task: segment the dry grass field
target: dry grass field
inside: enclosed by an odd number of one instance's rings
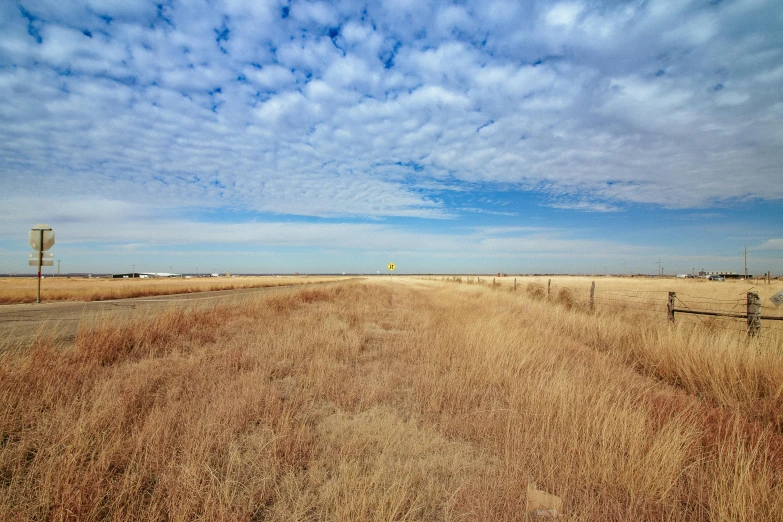
[[[49,277],[42,281],[41,298],[43,302],[58,301],[96,301],[221,290],[307,284],[345,279],[340,277],[298,276],[246,276],[241,277],[164,278],[136,279],[86,278]],[[30,303],[36,301],[37,278],[0,278],[0,304],[21,303]]]
[[[678,320],[674,325],[629,298],[586,308],[580,280],[559,280],[547,297],[545,281],[524,280],[515,292],[510,284],[458,284],[446,281],[380,278],[317,288],[295,289],[204,309],[169,308],[163,313],[117,321],[85,321],[73,343],[59,345],[42,335],[26,349],[0,353],[0,519],[273,520],[529,520],[524,501],[529,484],[563,498],[561,520],[779,521],[783,508],[783,343],[775,333],[752,339],[732,330]],[[729,302],[726,296],[683,286],[671,290]],[[628,283],[616,292],[664,291]]]
[[[505,276],[501,277],[487,276],[463,275],[456,277],[461,279],[463,284],[479,284],[490,284],[494,281],[496,285],[512,288],[516,278],[518,289],[525,290],[531,285],[536,285],[545,291],[550,280],[553,294],[564,288],[585,296],[589,294],[591,283],[596,282],[596,297],[608,297],[612,294],[632,295],[653,299],[663,297],[670,291],[700,300],[737,301],[744,301],[746,293],[750,291],[758,293],[762,299],[764,306],[771,310],[775,310],[774,305],[767,299],[783,288],[783,280],[772,280],[771,284],[767,284],[765,280],[728,280],[720,282],[698,278],[692,279],[641,277],[542,276]],[[430,276],[423,279],[450,281],[455,276]]]
[[[621,312],[625,315],[635,314],[653,321],[667,316],[668,292],[676,292],[675,307],[679,309],[742,314],[746,313],[748,292],[754,292],[760,296],[762,316],[783,318],[783,307],[777,309],[769,299],[783,288],[783,282],[775,279],[769,285],[763,280],[730,280],[719,282],[696,279],[633,277],[542,276],[506,277],[477,276],[431,276],[422,279],[458,282],[463,284],[486,285],[512,290],[515,281],[518,290],[535,299],[544,299],[572,308],[584,308],[589,306],[591,284],[595,282],[594,303],[596,310]],[[715,331],[724,330],[745,335],[748,326],[742,321],[717,317],[676,314],[676,322],[697,326]],[[783,322],[762,320],[762,335],[782,340]]]

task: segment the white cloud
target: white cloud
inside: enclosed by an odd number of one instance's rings
[[[778,250],[783,251],[783,238],[778,238],[774,239],[770,239],[766,241],[757,248],[760,250]]]
[[[589,256],[591,252],[609,250],[616,253],[630,254],[644,252],[645,249],[604,240],[598,241],[575,237],[573,232],[551,228],[519,227],[473,227],[452,229],[448,233],[416,230],[379,223],[316,223],[271,221],[222,223],[180,220],[170,220],[163,223],[153,215],[155,208],[145,208],[140,212],[124,208],[98,222],[84,222],[82,214],[74,207],[68,207],[50,215],[48,223],[56,232],[58,252],[76,249],[95,252],[114,252],[118,249],[137,251],[154,247],[176,248],[192,245],[217,245],[222,250],[250,245],[258,252],[278,248],[302,248],[350,250],[368,253],[377,252],[406,252],[436,256],[468,254],[482,256],[514,257],[521,253],[541,255],[566,253],[573,257]],[[0,228],[0,234],[12,236],[23,250],[31,216],[23,213]],[[81,202],[101,207],[112,202],[95,200]]]
[[[588,202],[582,201],[577,202],[559,203],[553,203],[549,205],[553,208],[567,210],[572,210],[592,212],[617,212],[623,210],[619,207],[603,203]]]
[[[664,33],[664,37],[678,42],[683,40],[692,45],[704,45],[718,33],[718,23],[714,16],[707,14],[703,14],[693,17],[688,17],[688,20],[671,30]]]
[[[180,207],[313,216],[410,217],[442,218],[478,208],[463,203],[451,210],[439,196],[446,178],[451,186],[485,184],[498,190],[533,191],[543,197],[542,204],[564,209],[610,212],[635,202],[676,208],[707,207],[727,201],[783,198],[783,107],[779,99],[783,81],[780,65],[781,35],[767,21],[777,12],[773,3],[698,6],[690,2],[609,3],[389,2],[368,6],[365,15],[351,3],[293,2],[284,21],[281,4],[224,2],[187,7],[174,3],[162,13],[144,2],[73,4],[38,2],[27,14],[4,6],[0,20],[0,171],[4,184],[3,204],[25,195],[30,182],[79,201],[97,193],[175,210]]]
[[[324,72],[323,78],[326,83],[344,88],[363,89],[363,92],[373,93],[380,82],[379,74],[372,70],[365,61],[355,56],[349,55],[334,60]]]
[[[329,38],[319,38],[313,40],[297,39],[290,41],[281,42],[276,52],[276,57],[280,64],[289,68],[298,68],[319,73],[325,69],[331,62],[340,56],[340,52]]]
[[[318,2],[300,1],[298,2],[292,2],[291,11],[291,16],[305,22],[314,22],[322,26],[331,26],[337,23],[337,13],[333,6],[325,2]]]
[[[556,4],[550,9],[546,15],[546,23],[552,26],[561,26],[570,27],[575,25],[579,16],[583,11],[583,7],[581,4],[568,2],[569,3],[560,3]]]
[[[272,90],[277,90],[283,88],[292,86],[296,81],[292,72],[287,68],[272,64],[262,68],[248,67],[244,69],[244,73],[248,79],[262,87]]]
[[[436,29],[443,35],[448,36],[454,31],[464,30],[469,28],[471,24],[471,19],[464,7],[455,5],[446,5],[439,8],[435,17],[434,24]]]

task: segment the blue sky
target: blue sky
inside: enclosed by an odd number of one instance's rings
[[[430,2],[422,0],[364,2],[246,1],[183,2],[35,0],[0,2],[0,273],[33,273],[27,265],[27,232],[35,223],[49,223],[58,235],[54,254],[70,272],[164,271],[187,272],[376,272],[394,260],[400,272],[656,272],[659,257],[668,273],[705,269],[743,271],[741,250],[748,245],[750,272],[783,273],[783,12],[776,0],[519,2],[503,1]]]

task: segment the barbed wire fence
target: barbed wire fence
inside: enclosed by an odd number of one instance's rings
[[[672,322],[697,327],[701,326],[713,330],[725,330],[760,338],[783,337],[783,312],[773,305],[761,301],[757,292],[753,292],[754,287],[739,293],[735,299],[717,298],[672,292],[664,290],[597,289],[594,281],[590,289],[552,284],[552,278],[545,282],[527,282],[524,288],[514,277],[511,290],[521,290],[534,299],[544,299],[557,302],[569,308],[573,307],[594,310],[598,308],[619,308],[641,314],[665,318]],[[502,286],[495,278],[478,276],[449,276],[441,279],[450,282]]]

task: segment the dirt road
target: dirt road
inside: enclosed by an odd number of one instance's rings
[[[339,282],[326,282],[284,286],[213,291],[90,302],[53,302],[49,303],[0,305],[0,351],[9,349],[24,348],[37,334],[51,337],[57,342],[67,343],[74,341],[80,321],[97,318],[126,317],[133,313],[147,312],[172,306],[186,306],[191,307],[212,306],[217,302],[223,303],[245,299],[260,294],[289,291],[315,285],[332,284],[339,284]]]

